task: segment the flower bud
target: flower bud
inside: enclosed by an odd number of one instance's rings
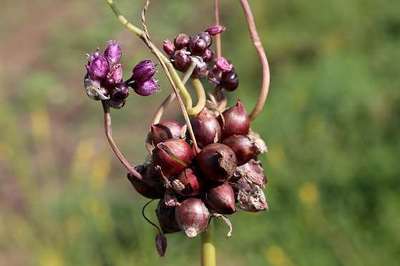
[[[170,120],[168,121],[163,121],[157,124],[155,124],[151,125],[151,129],[148,135],[148,141],[154,145],[155,145],[161,142],[165,141],[169,139],[178,139],[183,137],[186,131],[186,127],[185,126],[181,126],[178,122]]]
[[[173,42],[169,40],[164,40],[163,43],[163,49],[164,51],[168,56],[172,56],[174,54],[175,50],[175,46]]]
[[[215,66],[209,71],[208,76],[208,80],[212,83],[217,86],[220,84],[222,76],[222,71],[220,69]]]
[[[208,69],[207,64],[203,61],[202,61],[198,64],[197,64],[193,72],[192,77],[195,78],[203,78],[207,77],[208,73]]]
[[[187,236],[191,238],[196,237],[200,233],[206,230],[208,226],[208,222],[210,217],[210,214],[208,210],[203,201],[197,198],[189,198],[182,202],[180,206],[176,207],[175,216],[178,224],[180,228],[184,231]]]
[[[235,212],[236,211],[235,204],[235,195],[233,190],[231,186],[227,183],[222,183],[224,184],[214,187],[207,191],[206,196],[206,202],[207,204],[210,208],[218,213],[223,214],[231,214]]]
[[[165,255],[167,247],[167,239],[164,234],[160,233],[156,235],[155,241],[156,245],[156,249],[160,257],[163,257]]]
[[[238,165],[240,165],[244,164],[249,161],[249,160],[254,158],[261,153],[265,151],[266,148],[265,145],[261,145],[260,143],[255,141],[253,137],[249,135],[246,136],[242,135],[234,135],[227,138],[222,143],[228,146],[234,151],[238,161]]]
[[[205,41],[206,42],[206,46],[209,47],[212,45],[212,40],[211,35],[207,32],[201,32],[200,34],[199,32],[199,37]]]
[[[236,105],[228,109],[222,113],[222,118],[218,117],[221,124],[222,132],[223,139],[224,138],[234,135],[247,135],[249,131],[250,125],[250,120],[244,106],[239,100]]]
[[[227,59],[223,57],[218,57],[220,58],[217,58],[215,65],[220,71],[224,73],[229,72],[233,70],[233,66]]]
[[[206,49],[203,54],[202,57],[205,63],[206,62],[210,62],[214,57],[214,52],[210,49]]]
[[[233,91],[237,89],[239,85],[239,80],[238,76],[235,71],[229,71],[231,72],[224,73],[223,72],[221,81],[219,85],[220,87],[225,89],[228,91]]]
[[[140,62],[134,67],[134,68],[132,72],[132,78],[134,81],[139,83],[142,82],[146,81],[152,78],[156,72],[156,65],[150,60],[144,60]]]
[[[111,100],[118,101],[118,100],[122,100],[126,99],[129,95],[129,87],[124,83],[118,83],[115,88],[112,90],[111,95]]]
[[[187,47],[190,41],[190,37],[187,34],[181,33],[179,34],[178,34],[174,41],[175,48],[178,49],[182,49]]]
[[[200,35],[196,35],[190,38],[189,48],[192,54],[201,56],[207,48],[208,48],[207,43],[204,39],[202,39]]]
[[[198,166],[204,177],[211,181],[216,182],[224,182],[232,176],[235,171],[237,164],[237,160],[235,155],[232,149],[227,146],[223,144],[218,143],[214,143],[207,146],[199,153],[196,159]]]
[[[155,164],[160,166],[163,172],[166,177],[171,177],[180,174],[184,169],[190,165],[193,159],[194,155],[192,148],[185,140],[181,139],[170,139],[163,142],[158,143],[153,151],[153,160]]]
[[[86,67],[87,70],[90,78],[93,80],[102,80],[106,78],[109,71],[109,65],[107,59],[102,55],[101,55],[97,52],[90,56],[89,61]]]
[[[190,67],[191,61],[190,54],[187,50],[183,49],[179,50],[177,50],[174,54],[172,58],[174,67],[178,70],[184,72]]]
[[[107,75],[106,85],[109,89],[110,88],[123,81],[123,74],[122,65],[120,64],[116,64],[111,67],[109,72]]]
[[[165,188],[161,180],[161,174],[159,170],[155,168],[153,164],[147,163],[146,164],[137,166],[136,170],[142,175],[143,179],[138,179],[133,175],[129,173],[127,177],[137,192],[147,198],[154,199],[159,199],[163,197],[165,192]]]
[[[181,230],[176,220],[175,216],[176,208],[174,207],[168,207],[165,205],[163,200],[160,200],[157,207],[156,212],[157,217],[161,228],[163,233],[172,233],[181,231]]]
[[[220,25],[214,25],[212,26],[211,26],[204,31],[208,32],[211,36],[213,36],[217,35],[225,31],[227,29],[224,26]]]
[[[219,141],[221,137],[221,128],[219,123],[215,116],[205,107],[197,116],[191,119],[191,123],[197,143],[201,148],[207,146],[208,144],[215,143]]]
[[[237,168],[232,179],[233,180],[238,180],[242,178],[243,178],[249,182],[258,186],[261,188],[264,188],[266,183],[267,183],[267,178],[264,173],[264,169],[263,169],[260,161],[257,161],[252,159],[247,163],[238,167]]]
[[[175,191],[179,194],[183,196],[195,196],[200,194],[203,186],[200,180],[193,170],[191,168],[187,168],[175,179],[172,181],[172,185]]]
[[[110,64],[110,65],[119,63],[121,58],[122,54],[121,48],[118,42],[114,40],[110,40],[109,42],[108,40],[107,46],[104,52],[104,55]]]
[[[237,196],[238,207],[244,211],[255,212],[262,211],[268,209],[268,204],[266,200],[265,195],[263,191],[259,186],[255,184],[250,182],[244,178],[240,178],[237,182],[233,184],[237,192]]]
[[[143,82],[139,82],[134,84],[133,88],[135,92],[139,95],[144,96],[148,96],[152,95],[158,91],[159,90],[159,86],[156,80],[152,79],[150,79]]]

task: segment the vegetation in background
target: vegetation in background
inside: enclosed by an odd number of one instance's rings
[[[264,112],[253,127],[267,139],[269,153],[263,157],[270,183],[267,193],[271,208],[268,213],[235,215],[233,238],[226,240],[224,225],[217,226],[218,265],[263,265],[280,266],[303,265],[394,265],[400,258],[400,196],[398,192],[400,168],[397,159],[400,148],[400,97],[398,67],[400,59],[400,2],[391,0],[381,2],[369,0],[305,1],[253,0],[252,5],[271,64],[271,94]],[[112,36],[121,42],[130,64],[141,58],[145,50],[142,44],[121,28],[105,4],[100,1],[10,1],[6,0],[1,11],[0,124],[0,265],[41,265],[45,266],[92,265],[191,265],[193,256],[197,256],[199,240],[183,241],[183,234],[171,235],[167,257],[161,259],[156,256],[153,246],[154,231],[142,218],[140,212],[144,201],[133,191],[124,173],[110,153],[104,139],[99,106],[83,97],[81,74],[86,53]],[[240,98],[250,108],[257,97],[259,67],[251,43],[246,41],[247,33],[239,6],[226,0],[222,22],[230,29],[223,36],[223,42],[236,43],[223,48],[235,64],[241,80]],[[150,121],[149,113],[169,91],[166,80],[161,78],[162,91],[150,100],[132,96],[124,112],[114,111],[114,134],[131,159],[137,163],[144,153],[143,137]],[[204,20],[203,14],[211,11],[192,1],[170,0],[154,2],[149,13],[150,28],[154,36],[172,36],[178,28],[183,32],[197,32],[213,22]],[[122,9],[132,20],[139,17],[141,1],[121,0]],[[135,10],[123,9],[124,5],[131,7],[134,1]]]

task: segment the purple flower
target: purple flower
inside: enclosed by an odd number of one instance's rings
[[[90,56],[88,64],[86,66],[87,71],[91,79],[96,80],[100,80],[104,79],[109,71],[109,65],[107,59],[102,55],[101,55],[97,52],[96,52]]]
[[[118,42],[114,40],[111,40],[107,42],[107,46],[104,52],[104,55],[110,64],[115,64],[119,63],[121,58],[122,54],[121,48]]]
[[[142,83],[152,78],[153,78],[154,75],[156,71],[156,67],[154,63],[150,60],[143,60],[135,66],[132,72],[132,78],[135,82],[140,83]]]
[[[107,85],[112,86],[122,82],[123,78],[123,74],[122,65],[120,64],[116,64],[112,66],[108,74],[107,75]]]
[[[211,36],[213,36],[217,35],[225,31],[227,29],[224,26],[220,25],[214,25],[212,26],[211,26],[204,31],[208,32]]]
[[[233,67],[233,66],[227,59],[223,57],[219,57],[216,62],[215,64],[217,68],[223,72],[228,72],[232,71]]]
[[[163,43],[163,49],[166,54],[170,56],[172,56],[175,51],[175,46],[173,42],[169,40],[164,40]]]
[[[136,83],[134,87],[135,92],[140,95],[143,96],[149,96],[155,93],[159,90],[159,86],[156,80],[152,79],[150,79],[143,82]]]

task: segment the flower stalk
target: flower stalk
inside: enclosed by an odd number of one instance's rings
[[[212,233],[211,222],[208,227],[207,231],[203,232],[201,236],[201,266],[216,266],[216,249],[212,241]]]
[[[257,30],[254,17],[250,6],[247,0],[240,0],[242,8],[244,12],[248,26],[248,29],[254,46],[257,52],[260,62],[262,66],[262,82],[259,95],[255,106],[250,114],[250,119],[253,120],[261,113],[263,109],[268,95],[270,82],[270,72],[269,65],[266,54]]]

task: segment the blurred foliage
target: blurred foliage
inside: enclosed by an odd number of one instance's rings
[[[269,178],[268,196],[271,208],[270,212],[257,214],[242,213],[232,217],[235,231],[231,240],[224,239],[225,228],[217,222],[216,242],[218,250],[218,265],[263,265],[280,266],[303,265],[395,265],[400,258],[400,196],[399,192],[400,108],[399,72],[400,52],[400,2],[392,0],[378,1],[368,0],[336,1],[253,0],[251,4],[271,63],[272,75],[271,94],[263,114],[252,127],[268,140],[269,152],[263,159]],[[85,97],[81,86],[85,54],[109,39],[119,39],[125,51],[124,66],[130,66],[148,55],[143,45],[119,24],[103,1],[4,0],[1,8],[0,83],[0,265],[40,265],[44,266],[85,265],[198,265],[199,240],[187,240],[182,234],[170,235],[167,258],[157,258],[154,246],[154,231],[140,216],[141,207],[145,202],[129,185],[124,172],[110,152],[103,135],[101,107]],[[223,23],[230,29],[223,35],[223,53],[234,61],[241,78],[241,89],[231,100],[241,97],[249,110],[256,101],[260,70],[238,2],[223,0]],[[153,1],[148,18],[153,39],[158,42],[181,31],[195,33],[212,23],[211,1],[201,4],[194,1]],[[156,97],[142,98],[132,95],[123,111],[114,111],[115,136],[125,152],[136,162],[142,162],[145,152],[143,140],[153,110],[169,91],[165,78],[160,75],[164,90]],[[121,0],[120,6],[130,18],[137,21],[142,1]]]

